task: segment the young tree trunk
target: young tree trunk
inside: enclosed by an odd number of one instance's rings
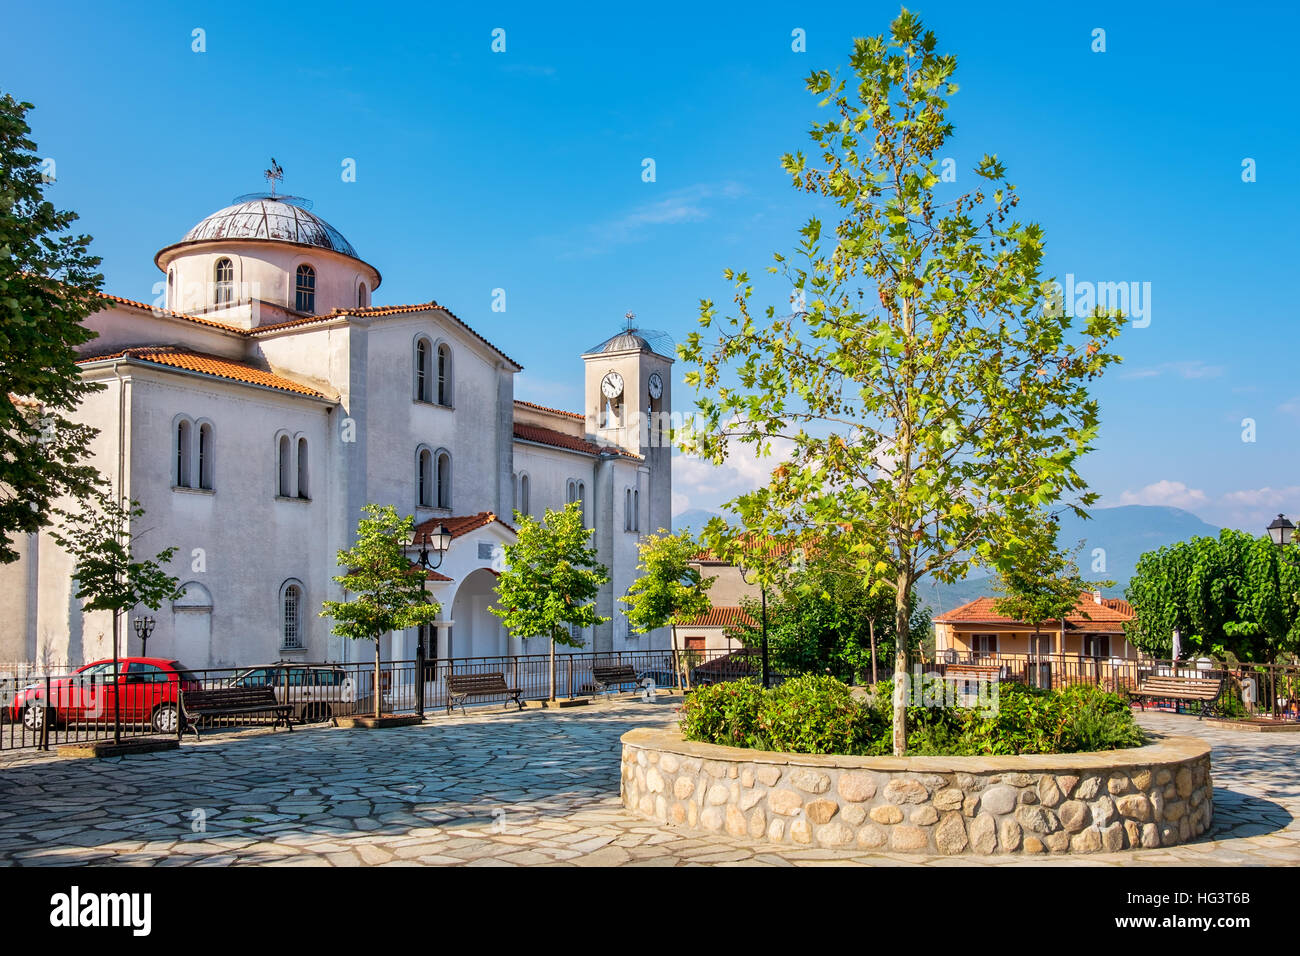
[[[377,635],[375,642],[374,694],[374,717],[378,719],[381,715],[381,643],[382,635]],[[288,690],[286,686],[286,702],[288,702]]]
[[[549,700],[553,702],[556,700],[556,681],[557,677],[556,664],[555,639],[553,633],[550,640],[549,659]]]
[[[895,607],[895,636],[896,648],[893,699],[894,706],[892,744],[894,756],[905,756],[907,738],[906,687],[908,679],[908,645],[909,625],[908,600],[912,583],[909,575],[905,573],[900,575],[897,583]]]
[[[873,687],[878,681],[877,654],[876,638],[874,631],[874,618],[868,619],[869,629],[872,677],[872,681]]]

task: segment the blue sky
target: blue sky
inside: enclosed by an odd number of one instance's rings
[[[147,301],[159,277],[151,255],[237,194],[260,190],[270,155],[286,169],[285,191],[304,196],[385,276],[375,303],[442,302],[525,365],[517,396],[559,407],[581,406],[580,352],[618,328],[626,311],[679,339],[695,328],[699,298],[728,299],[723,267],[761,271],[814,209],[779,168],[780,154],[804,147],[817,107],[802,85],[810,70],[846,63],[853,36],[883,32],[898,6],[876,3],[751,6],[735,15],[686,4],[599,6],[559,13],[533,5],[365,5],[324,2],[297,7],[231,2],[215,5],[25,4],[8,8],[0,44],[0,88],[38,105],[30,118],[41,153],[57,161],[53,200],[79,212],[103,259],[108,291]],[[1300,387],[1294,350],[1299,146],[1290,67],[1300,17],[1290,5],[1073,5],[924,3],[914,7],[958,61],[952,148],[961,178],[983,152],[997,152],[1022,192],[1022,213],[1046,226],[1049,273],[1088,281],[1151,283],[1150,326],[1128,329],[1118,347],[1126,362],[1095,389],[1104,412],[1101,439],[1083,472],[1105,504],[1144,503],[1182,506],[1214,523],[1260,529],[1274,512],[1300,513]],[[713,473],[685,466],[676,473],[677,508],[712,507],[753,481],[764,463],[742,462]],[[506,289],[506,312],[491,312],[492,289]],[[1257,182],[1242,182],[1243,159],[1256,160]],[[807,52],[791,51],[793,29],[806,31]],[[493,29],[505,29],[506,52],[491,52]],[[642,182],[642,159],[655,159],[656,182]],[[1255,419],[1256,441],[1242,442],[1242,419]],[[1105,29],[1106,52],[1092,52],[1093,29]],[[193,52],[193,30],[204,30],[206,52]],[[346,159],[356,160],[356,182],[340,176]]]

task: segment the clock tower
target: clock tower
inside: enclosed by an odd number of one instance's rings
[[[586,431],[588,439],[608,450],[624,454],[604,456],[595,483],[596,544],[603,563],[612,570],[619,568],[628,573],[615,576],[616,581],[634,577],[639,554],[636,547],[643,536],[671,528],[672,489],[671,474],[671,420],[672,358],[657,351],[651,343],[656,334],[633,328],[630,315],[627,328],[584,353]],[[637,636],[629,631],[623,607],[612,593],[597,600],[597,612],[613,620],[597,629],[595,650],[666,646],[667,634]]]

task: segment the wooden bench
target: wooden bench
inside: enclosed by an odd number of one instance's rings
[[[625,684],[639,684],[637,672],[629,665],[593,665],[593,679],[597,694],[613,694],[615,690]]]
[[[472,674],[450,674],[448,681],[447,713],[451,713],[454,706],[459,705],[464,713],[464,702],[468,697],[487,696],[505,696],[514,700],[520,710],[524,709],[520,690],[508,686],[501,672]]]
[[[177,733],[179,739],[187,728],[195,733],[196,738],[200,737],[198,725],[200,719],[217,716],[230,716],[261,713],[275,714],[274,728],[282,723],[291,731],[293,705],[279,702],[272,687],[258,687],[233,687],[191,690],[182,690],[180,694],[180,718]]]
[[[943,676],[948,679],[961,680],[976,680],[996,682],[1000,680],[1001,670],[1000,665],[969,664],[947,664]]]
[[[1217,712],[1216,705],[1222,694],[1225,680],[1225,672],[1204,672],[1212,676],[1184,676],[1152,675],[1141,681],[1136,689],[1130,691],[1130,695],[1138,700],[1144,711],[1146,699],[1201,704],[1198,719]]]

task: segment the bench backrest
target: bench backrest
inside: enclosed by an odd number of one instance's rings
[[[186,690],[181,691],[182,705],[189,710],[196,710],[212,708],[233,708],[279,704],[274,689],[270,687],[229,687],[225,688]]]
[[[625,665],[619,666],[593,666],[593,674],[595,679],[603,683],[624,682],[632,682],[637,680],[637,673],[632,667]]]
[[[1142,681],[1139,688],[1142,692],[1162,691],[1187,695],[1217,695],[1222,686],[1223,676],[1211,677],[1151,676]]]
[[[947,665],[944,672],[944,677],[955,678],[968,678],[989,680],[999,678],[1001,670],[1000,666],[994,665]]]
[[[453,673],[449,679],[449,687],[452,693],[484,693],[509,690],[503,675],[500,671],[491,673],[471,674],[458,675]]]

